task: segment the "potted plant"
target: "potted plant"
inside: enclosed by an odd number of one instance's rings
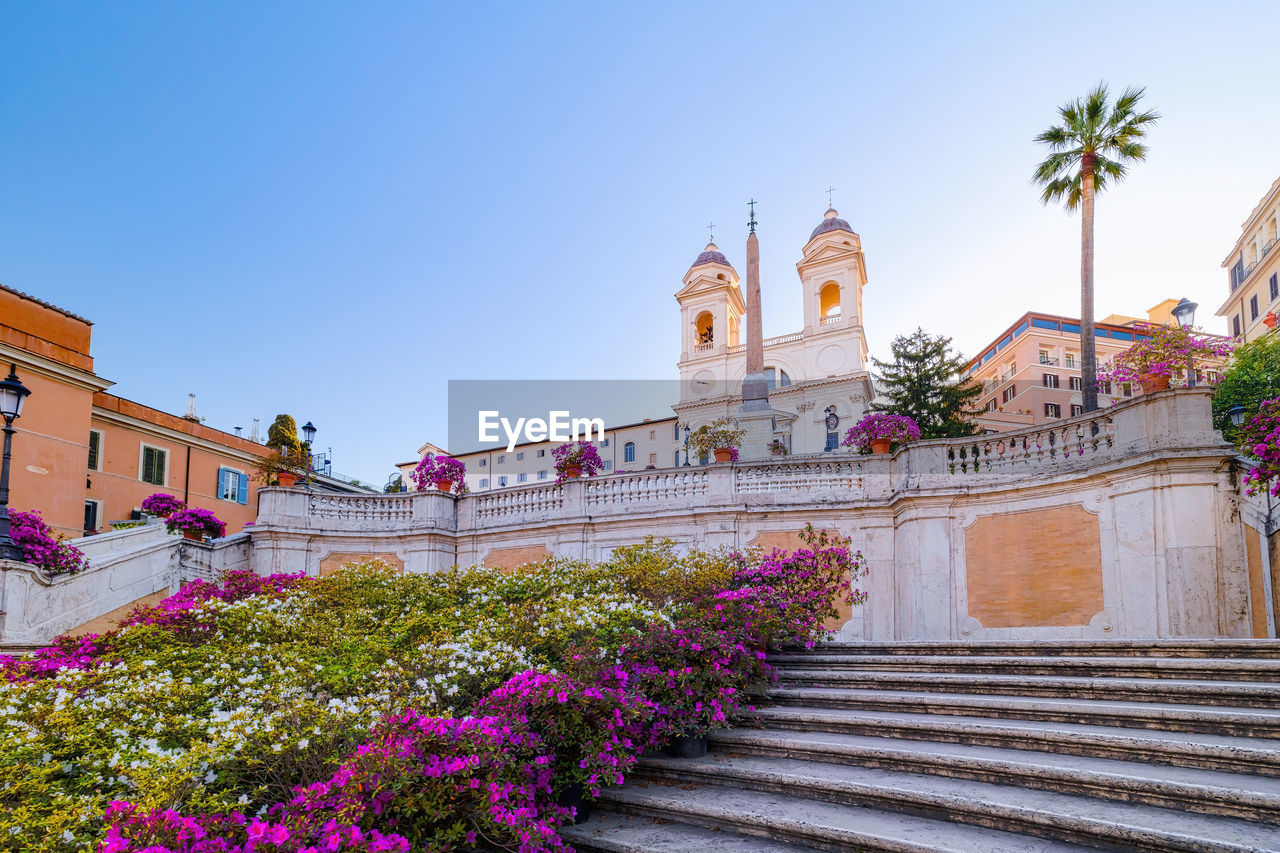
[[[427,454],[420,462],[411,475],[417,489],[424,492],[429,484],[441,492],[448,493],[457,490],[464,481],[465,463],[453,458],[443,455]]]
[[[908,416],[881,412],[866,414],[854,427],[848,430],[841,444],[862,453],[888,454],[895,444],[900,445],[920,439],[920,429],[916,422]]]
[[[1146,394],[1167,389],[1174,371],[1187,370],[1191,376],[1199,368],[1228,357],[1232,350],[1232,344],[1226,340],[1204,335],[1191,328],[1174,325],[1139,326],[1139,331],[1147,336],[1147,340],[1140,340],[1111,359],[1107,367],[1098,374],[1098,383],[1138,383]]]
[[[592,477],[603,469],[603,462],[595,445],[587,441],[578,441],[560,445],[553,449],[554,469],[558,474],[557,482],[560,483],[567,479],[573,479],[583,476]]]
[[[166,528],[170,533],[181,531],[185,538],[195,541],[202,541],[206,538],[220,538],[225,535],[225,524],[218,519],[211,511],[199,508],[189,508],[174,512],[168,519],[166,523]]]
[[[769,449],[772,456],[785,456],[790,454],[785,444],[780,439],[774,439],[768,446]]]
[[[689,435],[689,446],[700,456],[714,456],[716,463],[737,461],[739,449],[745,437],[745,431],[737,428],[735,424],[726,418],[719,418],[711,423],[700,426]]]
[[[1239,433],[1238,444],[1243,453],[1257,461],[1245,476],[1248,494],[1252,495],[1261,490],[1268,491],[1275,497],[1280,497],[1280,396],[1263,402],[1257,413],[1250,417]]]
[[[140,508],[143,512],[155,517],[167,519],[174,513],[186,508],[186,503],[172,495],[161,493],[154,493],[142,501]]]
[[[303,448],[295,449],[273,449],[254,463],[254,478],[264,485],[278,485],[284,487],[292,487],[300,478],[309,483],[311,473],[309,456]]]

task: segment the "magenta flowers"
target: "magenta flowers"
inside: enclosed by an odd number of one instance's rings
[[[878,412],[866,415],[853,427],[848,430],[840,445],[856,449],[859,453],[870,453],[872,441],[888,441],[895,444],[901,444],[920,439],[920,428],[912,418],[902,415]]]
[[[465,471],[465,463],[446,455],[427,454],[419,463],[411,474],[411,478],[418,490],[425,490],[429,487],[438,488],[442,491],[456,491],[464,481]]]
[[[83,553],[60,537],[55,536],[38,511],[24,512],[10,509],[11,538],[22,550],[26,562],[39,567],[47,574],[53,575],[74,573],[85,569],[87,565]]]
[[[166,529],[170,532],[180,531],[184,533],[189,533],[211,538],[219,538],[225,535],[226,528],[224,523],[217,518],[215,514],[208,510],[200,508],[190,508],[176,511],[168,519],[166,523]]]
[[[1189,369],[1199,369],[1229,356],[1233,348],[1230,341],[1196,332],[1189,327],[1158,325],[1142,326],[1140,331],[1148,336],[1148,340],[1140,340],[1114,357],[1098,374],[1098,381],[1123,383],[1140,381],[1144,377],[1171,377],[1175,372]]]
[[[595,445],[587,441],[579,441],[558,445],[552,452],[555,460],[554,469],[558,475],[557,483],[561,483],[568,479],[580,476],[595,476],[603,469],[604,464]]]
[[[1258,413],[1251,417],[1242,429],[1239,444],[1247,455],[1257,460],[1246,475],[1245,481],[1250,495],[1269,488],[1271,494],[1280,498],[1280,396],[1263,402]]]
[[[174,496],[164,493],[154,493],[143,500],[140,506],[141,510],[150,515],[161,518],[168,518],[174,513],[186,509],[186,503]]]

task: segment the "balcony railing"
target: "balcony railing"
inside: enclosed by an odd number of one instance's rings
[[[711,351],[714,347],[714,343],[710,342],[704,343],[696,343],[694,347],[694,352],[702,352]]]
[[[828,326],[838,324],[840,323],[842,318],[841,315],[833,315],[835,316],[824,317],[820,319],[819,326]]]
[[[1052,357],[1041,356],[1039,360],[1039,364],[1044,365],[1053,366],[1057,366],[1059,363],[1059,359]]]

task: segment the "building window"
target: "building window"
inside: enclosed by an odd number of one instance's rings
[[[507,475],[501,475],[498,479],[498,486],[507,486]]]
[[[1256,294],[1250,297],[1250,320],[1256,320],[1259,312],[1257,295]]]
[[[1066,353],[1065,358],[1065,366],[1070,368],[1077,366],[1076,361],[1076,357],[1074,353]]]
[[[603,464],[603,470],[607,471],[612,470],[613,464],[611,460],[606,460]]]
[[[778,387],[785,387],[792,384],[792,380],[785,371],[773,366],[766,366],[764,372],[768,389],[772,390]]]
[[[609,447],[610,443],[610,440],[607,436],[603,441],[603,447]]]
[[[517,483],[523,483],[527,482],[527,473],[521,473],[517,474]]]
[[[1061,418],[1061,408],[1059,404],[1053,403],[1046,403],[1044,409],[1046,417],[1055,418]]]
[[[1269,281],[1269,296],[1270,300],[1274,301],[1280,298],[1280,274],[1271,274]]]
[[[91,470],[100,470],[100,462],[102,439],[101,431],[91,430],[89,434],[88,468]]]
[[[1071,391],[1078,391],[1082,390],[1082,378],[1074,376],[1069,378],[1069,386]]]
[[[673,467],[680,467],[680,451],[676,450],[674,453],[673,463]]]
[[[478,467],[487,467],[487,458],[481,458],[478,462]]]
[[[248,494],[248,478],[245,473],[238,470],[224,467],[218,469],[218,495],[220,500],[235,502],[241,504],[247,504]]]
[[[997,407],[997,401],[993,398],[988,401],[985,407],[985,411],[991,412],[995,411]]]
[[[84,506],[84,525],[83,530],[86,534],[99,532],[100,524],[100,501],[86,498]]]
[[[1232,318],[1233,337],[1240,337],[1240,318],[1238,314]]]
[[[1133,395],[1132,385],[1129,383],[1123,383],[1121,386],[1121,392],[1124,397],[1132,397]]]
[[[634,442],[627,442],[624,446],[624,462],[631,463],[635,462],[636,456],[636,446]]]
[[[649,441],[656,441],[656,430],[651,429],[649,433]]]
[[[525,452],[517,452],[516,457],[516,461],[523,461],[525,456]]]
[[[679,442],[681,437],[680,434],[680,425],[678,421],[673,423],[673,440]]]
[[[537,472],[537,480],[546,480],[548,471],[544,469]]]
[[[1016,385],[1012,385],[1005,389],[1002,395],[1002,402],[1007,403],[1016,396]]]
[[[500,455],[496,457],[496,464],[503,464],[505,460],[505,455]]]
[[[1055,374],[1043,374],[1043,386],[1047,388],[1059,388],[1059,377]]]
[[[537,458],[544,458],[546,453],[545,448],[537,450]]]
[[[1109,396],[1113,395],[1112,383],[1108,381],[1098,382],[1099,388],[1099,393]]]
[[[479,482],[480,488],[488,488],[489,484],[488,478],[482,478]]]
[[[649,466],[656,466],[657,458],[657,454],[652,451],[649,455]]]
[[[163,449],[143,444],[141,448],[139,475],[141,481],[160,486],[166,485],[167,451]]]
[[[1083,406],[1078,404],[1071,404],[1071,416],[1075,417],[1083,414]]]

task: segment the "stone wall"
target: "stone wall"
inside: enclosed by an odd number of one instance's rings
[[[408,572],[431,572],[456,564],[511,565],[546,554],[595,560],[650,535],[670,537],[682,546],[717,547],[781,541],[807,523],[846,533],[867,560],[869,603],[852,611],[841,630],[844,638],[875,640],[996,640],[1050,638],[1244,637],[1258,635],[1258,616],[1271,602],[1246,546],[1230,448],[1210,426],[1210,390],[1193,387],[1148,395],[1095,414],[993,436],[921,442],[882,458],[837,454],[641,472],[457,497],[433,492],[378,496],[331,496],[298,489],[263,489],[258,524],[252,529],[254,570],[319,572],[335,554],[385,555]],[[1262,627],[1275,635],[1274,618]]]

